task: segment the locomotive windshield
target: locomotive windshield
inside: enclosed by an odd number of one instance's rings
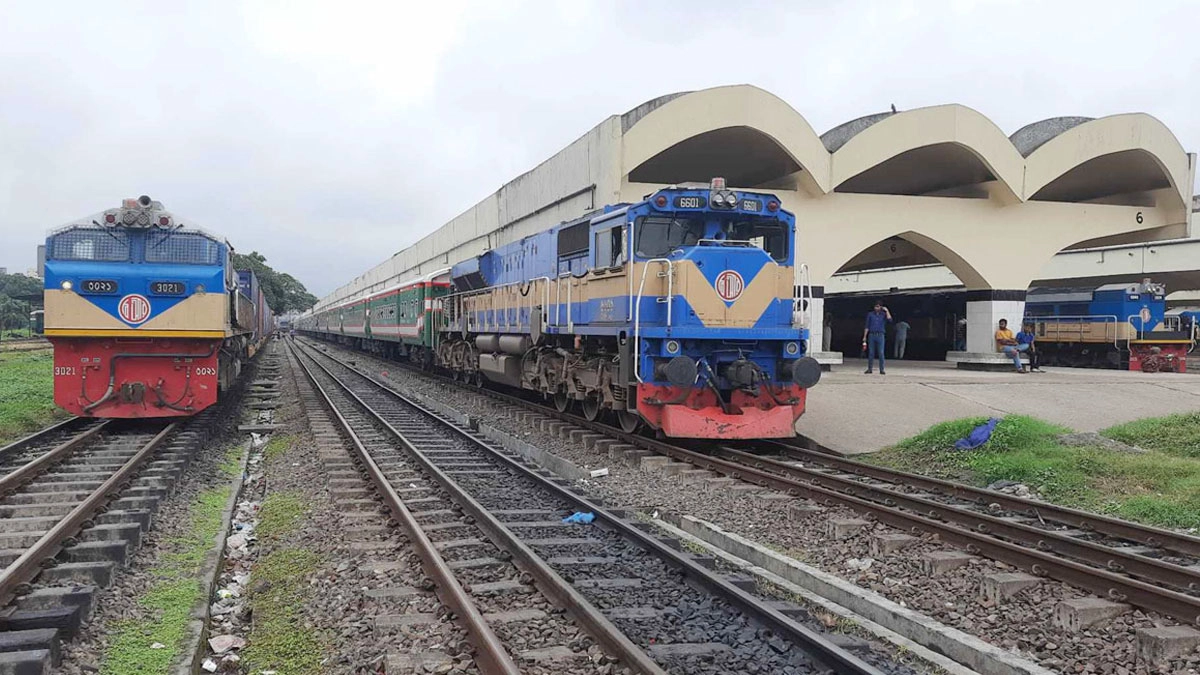
[[[113,262],[127,261],[130,256],[129,238],[123,230],[75,229],[54,235],[48,257],[58,260],[102,261]]]
[[[677,248],[697,245],[700,239],[704,237],[705,229],[704,222],[697,219],[662,217],[651,216],[640,219],[636,227],[636,255],[647,258],[664,257]]]
[[[785,224],[776,220],[761,220],[757,221],[744,221],[730,224],[725,227],[726,238],[735,241],[748,241],[752,245],[765,250],[775,261],[784,261],[788,258],[790,236],[789,229]]]
[[[636,255],[643,258],[664,257],[677,248],[699,245],[702,239],[713,240],[711,245],[720,245],[719,240],[728,241],[730,245],[750,245],[763,249],[776,261],[785,261],[789,256],[790,230],[786,224],[774,219],[761,219],[732,222],[728,221],[721,222],[718,230],[715,224],[711,232],[707,232],[705,222],[699,219],[662,217],[652,217],[641,218],[636,225]]]
[[[201,264],[211,265],[217,262],[219,246],[216,242],[201,234],[153,231],[147,235],[145,256],[146,262],[164,263]]]

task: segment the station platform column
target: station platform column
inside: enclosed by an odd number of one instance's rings
[[[1026,290],[1011,290],[990,289],[968,291],[966,305],[966,349],[962,351],[952,351],[947,354],[946,361],[955,362],[960,369],[1011,369],[1013,365],[1010,357],[997,350],[995,342],[995,335],[1000,319],[1006,319],[1014,335],[1021,329],[1025,308]]]
[[[810,333],[809,344],[809,354],[818,361],[823,370],[828,370],[835,365],[840,365],[844,362],[842,353],[825,349],[824,306],[823,288],[814,286],[809,310],[806,317],[807,325]]]

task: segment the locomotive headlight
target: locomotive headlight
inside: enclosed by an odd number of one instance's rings
[[[72,282],[68,280],[63,280],[60,285],[63,290],[70,291],[73,286]]]
[[[784,347],[785,353],[789,355],[796,355],[799,351],[799,347],[798,343],[794,342],[787,342]]]
[[[678,341],[674,340],[668,340],[665,344],[665,349],[667,353],[672,354],[677,354],[680,349],[680,345]]]

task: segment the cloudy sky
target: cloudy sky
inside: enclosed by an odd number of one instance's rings
[[[241,251],[258,250],[321,296],[433,229],[610,116],[663,93],[736,83],[752,83],[784,97],[820,132],[846,120],[895,105],[903,109],[953,101],[970,106],[993,118],[1006,133],[1046,116],[1148,112],[1166,123],[1190,152],[1200,150],[1200,63],[1196,38],[1200,9],[1196,2],[855,2],[493,2],[462,5],[449,0],[430,2],[15,2],[0,6],[0,267],[29,269],[46,230],[144,192],[229,240]]]

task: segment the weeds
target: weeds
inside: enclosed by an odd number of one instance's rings
[[[308,578],[315,570],[319,561],[316,553],[298,548],[281,548],[258,560],[254,568],[248,595],[248,601],[254,617],[254,622],[243,657],[250,673],[268,669],[291,675],[319,674],[324,651],[319,640],[311,629],[305,627],[303,617],[304,591],[309,587]]]

